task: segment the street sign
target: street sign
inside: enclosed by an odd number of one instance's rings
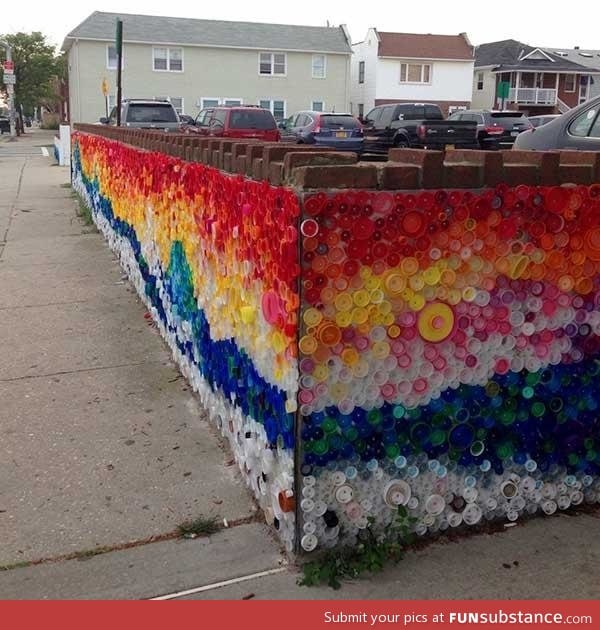
[[[7,85],[12,84],[12,85],[16,84],[16,76],[13,74],[6,74],[5,72],[3,79],[4,84]]]
[[[108,95],[109,91],[109,87],[108,82],[106,78],[103,78],[101,86],[102,92],[105,97]]]
[[[14,63],[13,61],[5,60],[3,63],[4,74],[12,74],[14,71]]]

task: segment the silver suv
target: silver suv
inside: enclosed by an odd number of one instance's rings
[[[177,131],[182,127],[177,113],[173,106],[169,101],[154,100],[130,99],[123,99],[121,109],[121,126],[133,128],[160,129],[167,131]],[[114,126],[117,124],[116,107],[112,108],[109,118],[100,118],[100,123]]]

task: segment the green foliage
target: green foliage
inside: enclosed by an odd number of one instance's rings
[[[55,48],[46,41],[46,37],[40,32],[25,33],[20,32],[15,34],[0,35],[0,39],[11,45],[16,78],[15,93],[15,102],[17,106],[22,105],[26,115],[32,115],[34,107],[39,106],[44,99],[51,98],[54,94],[54,84],[56,77],[64,75],[65,71],[64,61],[55,55]],[[3,45],[0,49],[0,62],[5,59],[6,52]],[[5,92],[5,86],[1,84],[0,88]]]
[[[416,520],[408,516],[405,506],[399,506],[394,518],[391,523],[387,525],[379,536],[373,530],[375,518],[369,517],[367,528],[360,532],[358,544],[328,551],[317,560],[303,564],[303,575],[297,583],[302,586],[316,586],[324,583],[336,590],[341,588],[341,579],[356,579],[367,573],[373,574],[382,571],[387,562],[399,562],[403,556],[405,548],[413,542],[414,536],[411,531],[411,527]]]

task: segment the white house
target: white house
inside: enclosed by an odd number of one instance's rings
[[[471,100],[474,59],[473,49],[466,35],[432,35],[382,32],[370,27],[364,40],[352,46],[354,54],[351,65],[351,83],[350,96],[352,112],[358,115],[366,114],[374,105],[405,102],[425,102],[438,104],[445,114],[468,106]]]
[[[96,122],[115,102],[117,65],[115,44],[116,18],[123,19],[123,98],[169,98],[179,112],[194,116],[203,107],[219,104],[252,104],[269,108],[280,120],[300,109],[347,111],[349,106],[350,37],[345,27],[318,27],[218,21],[95,12],[66,36],[62,47],[68,54],[71,122]],[[108,96],[104,98],[102,88],[104,81],[108,86]]]

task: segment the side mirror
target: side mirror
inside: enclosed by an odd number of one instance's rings
[[[105,117],[101,117],[99,120],[100,123],[103,124],[108,125],[109,123],[109,118]]]

